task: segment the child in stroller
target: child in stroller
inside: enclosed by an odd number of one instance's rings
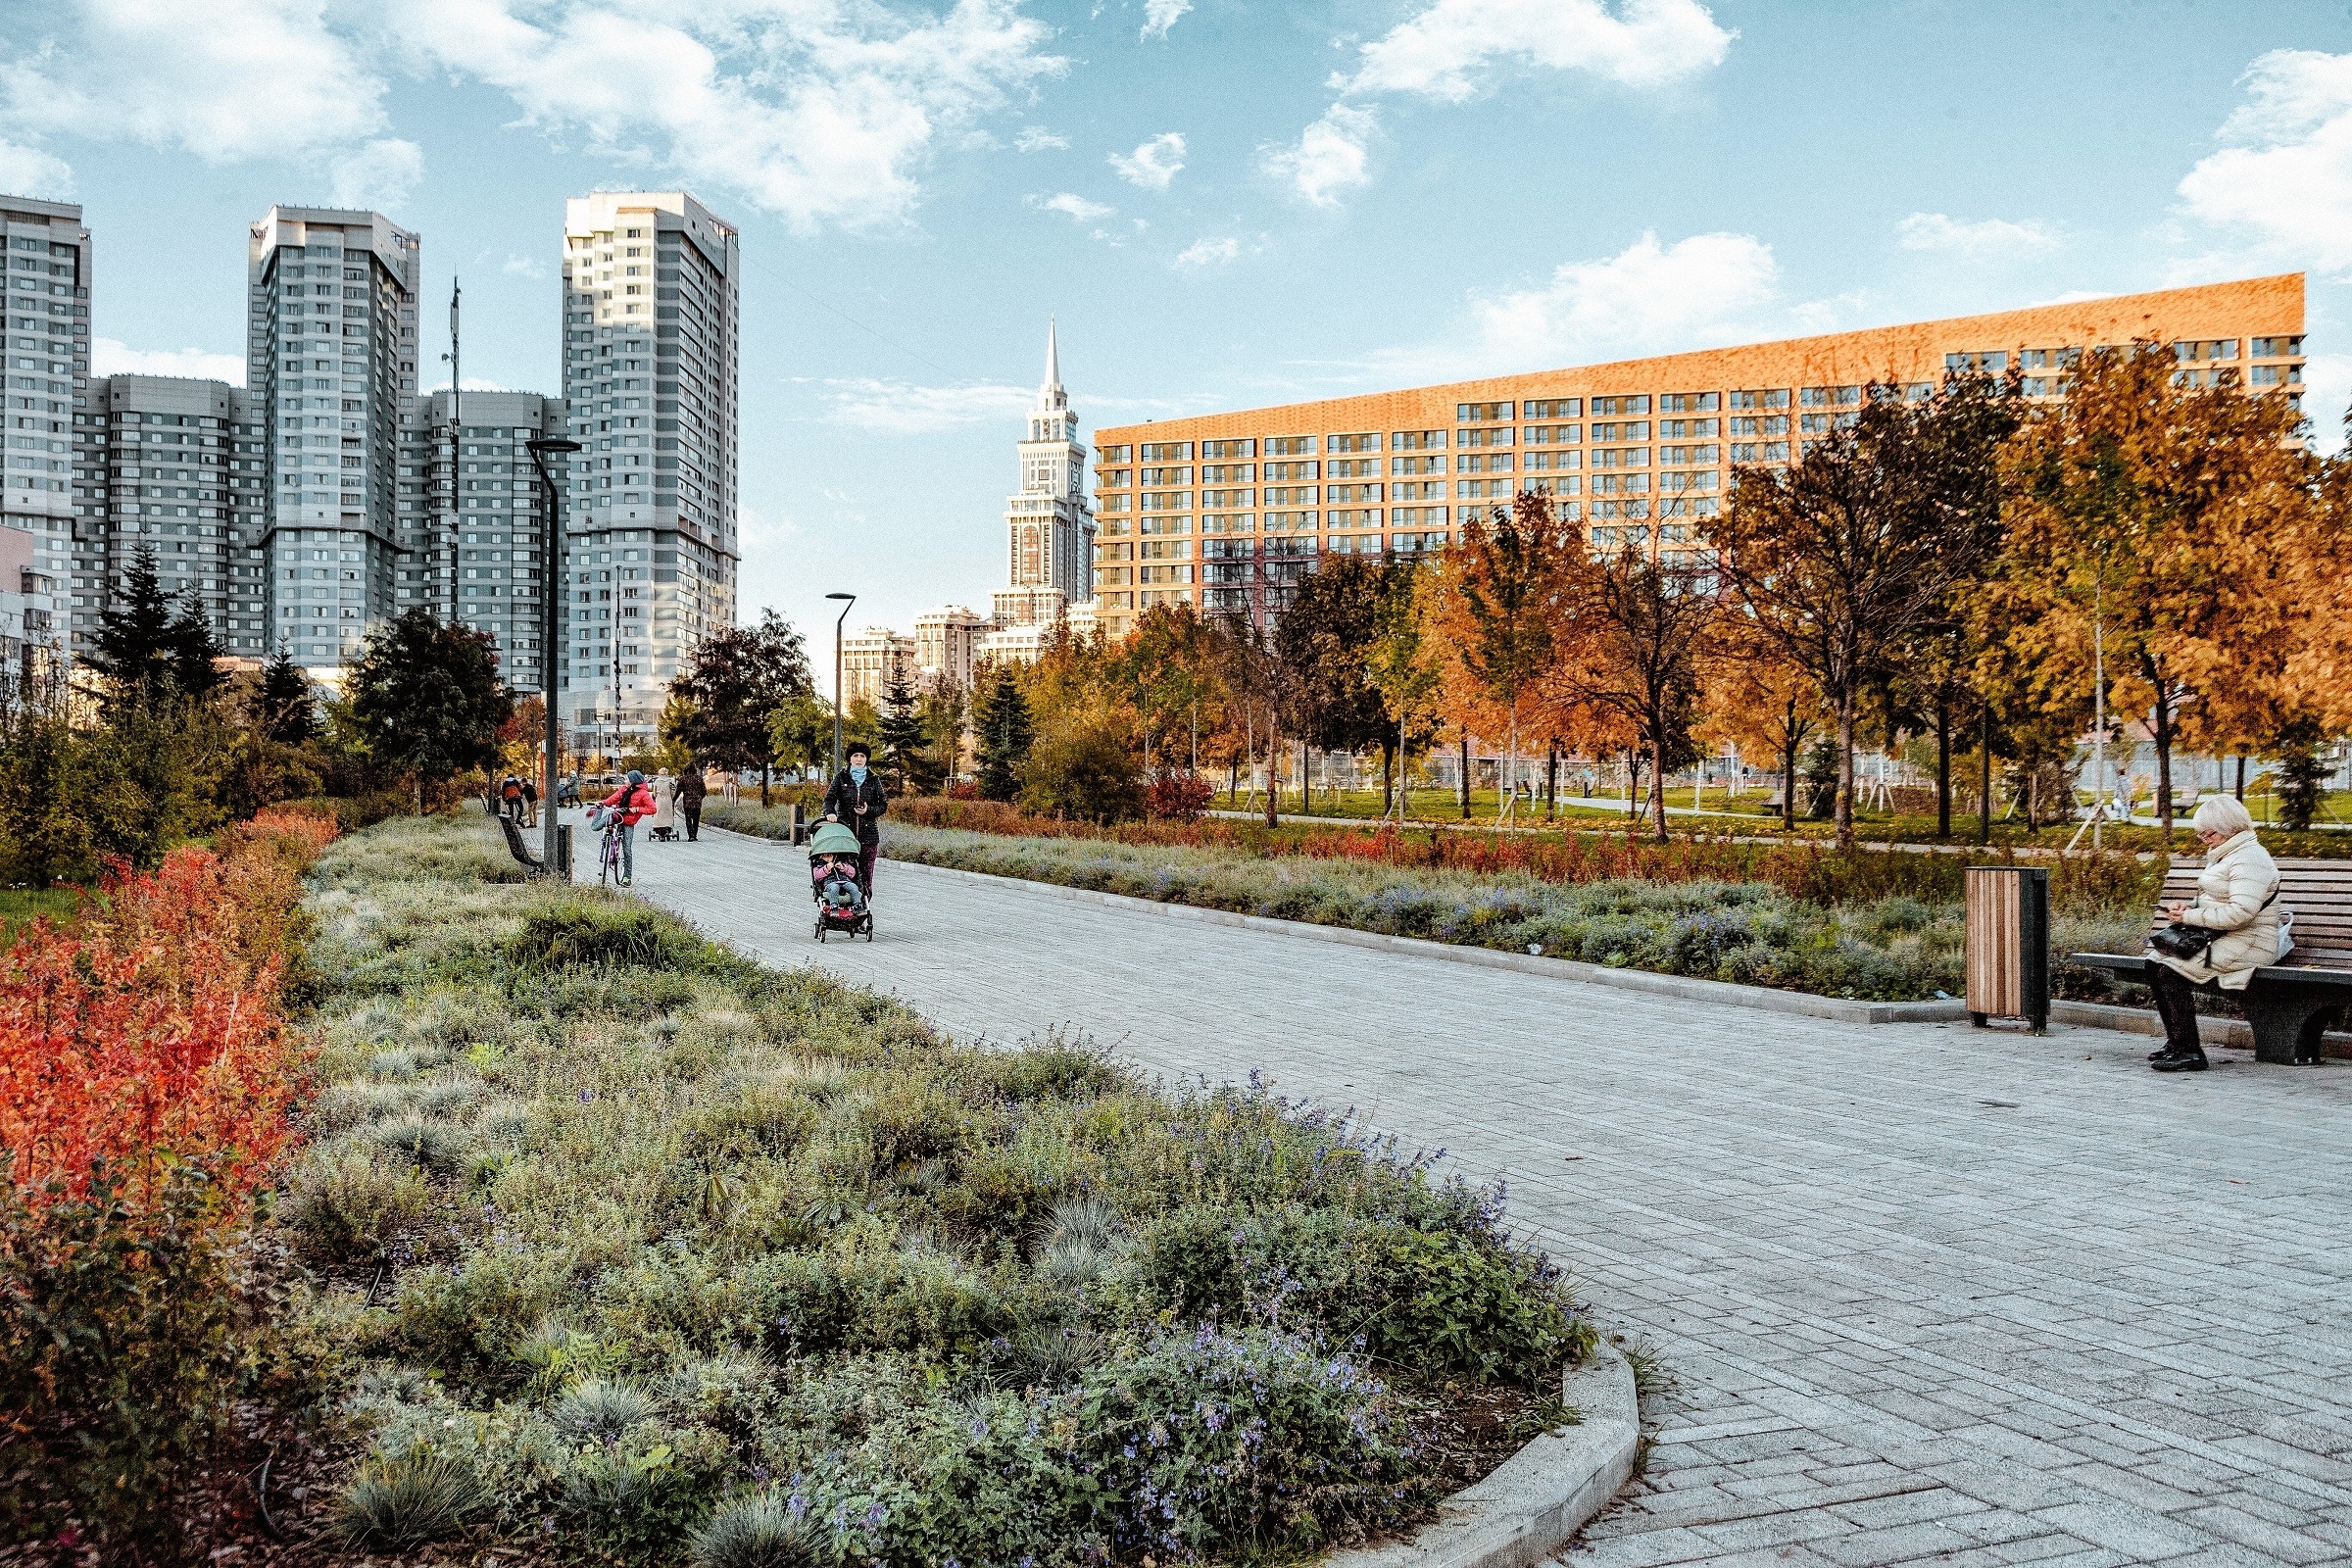
[[[869,904],[860,880],[861,853],[856,833],[839,823],[823,823],[811,837],[808,845],[812,894],[817,906],[814,933],[821,943],[834,931],[873,940],[873,926]]]

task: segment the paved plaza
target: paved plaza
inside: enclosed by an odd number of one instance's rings
[[[1666,1387],[1645,1404],[1655,1435],[1644,1476],[1561,1562],[1591,1568],[1666,1564],[2352,1563],[2352,1069],[2261,1067],[2230,1052],[2205,1076],[2150,1074],[2144,1038],[2063,1028],[2044,1039],[1934,1025],[1858,1026],[1686,1002],[1179,917],[884,862],[876,943],[812,942],[803,852],[723,833],[690,846],[639,846],[637,891],[748,953],[779,965],[811,963],[899,996],[959,1037],[1014,1042],[1056,1028],[1092,1036],[1152,1070],[1230,1079],[1261,1067],[1284,1092],[1354,1106],[1473,1179],[1507,1178],[1513,1217],[1568,1265],[1600,1319],[1656,1357]]]

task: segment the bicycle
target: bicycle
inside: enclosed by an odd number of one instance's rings
[[[605,823],[602,829],[602,844],[600,852],[599,878],[600,888],[621,880],[621,827],[616,814]]]

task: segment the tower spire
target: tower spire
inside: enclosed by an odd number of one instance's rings
[[[1048,343],[1044,390],[1050,394],[1060,389],[1057,344],[1057,324],[1055,318],[1050,316]]]

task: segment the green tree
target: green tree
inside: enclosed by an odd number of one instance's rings
[[[1410,815],[1406,767],[1418,735],[1425,745],[1444,676],[1428,622],[1428,597],[1419,564],[1398,562],[1385,571],[1363,656],[1364,679],[1380,701],[1384,720],[1382,750],[1394,760],[1395,808],[1400,825]],[[1393,804],[1384,794],[1384,812]],[[1384,789],[1390,770],[1384,766]]]
[[[1384,698],[1370,679],[1363,655],[1377,637],[1390,575],[1410,567],[1393,567],[1372,557],[1336,556],[1301,582],[1279,623],[1277,635],[1289,641],[1301,675],[1300,736],[1321,751],[1354,754],[1376,745],[1387,755],[1396,740]]]
[[[944,770],[934,754],[925,719],[912,685],[901,670],[887,683],[879,725],[880,763],[893,790],[910,796],[936,795],[944,782]]]
[[[226,680],[217,664],[223,652],[194,597],[174,608],[173,597],[162,590],[154,549],[142,543],[135,552],[118,594],[101,613],[87,662],[112,687],[110,706],[162,701],[172,693],[198,699],[207,698]]]
[[[422,607],[409,611],[372,635],[349,678],[350,714],[369,751],[384,765],[411,775],[418,813],[422,814],[425,787],[467,769],[494,767],[498,759],[498,731],[513,710],[513,698],[499,677],[493,639],[487,634],[445,622]]]
[[[833,707],[811,690],[791,695],[768,715],[768,740],[777,765],[796,768],[821,768],[829,764],[833,720]]]
[[[1040,813],[1056,813],[1101,824],[1133,819],[1145,812],[1141,763],[1125,726],[1110,715],[1099,715],[1039,738],[1021,762],[1018,801],[1024,809]]]
[[[691,704],[673,737],[699,757],[734,771],[757,766],[761,775],[761,806],[769,804],[770,775],[777,754],[771,735],[770,716],[796,698],[814,690],[802,636],[772,609],[763,609],[759,625],[726,627],[708,636],[695,648],[688,668],[673,682],[673,692]]]
[[[1011,802],[1020,790],[1020,769],[1034,742],[1034,725],[1028,705],[1011,668],[1001,666],[982,680],[974,705],[973,721],[979,791],[985,799]]]
[[[248,703],[248,717],[256,728],[273,742],[297,747],[318,736],[320,726],[315,691],[307,673],[295,662],[283,642],[267,663]]]
[[[2305,714],[2289,721],[2273,742],[2271,754],[2274,760],[2273,787],[2278,802],[2282,825],[2298,831],[2310,828],[2320,807],[2326,770],[2319,752],[2325,737],[2317,720]]]

